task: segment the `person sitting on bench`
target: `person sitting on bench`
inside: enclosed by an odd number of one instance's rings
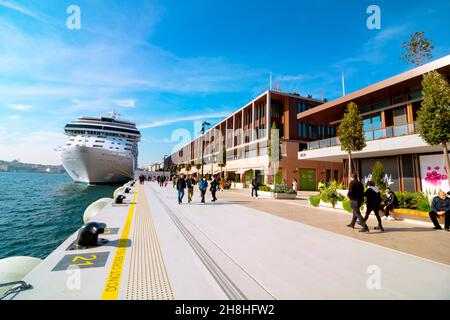
[[[445,216],[445,230],[449,232],[450,224],[450,200],[444,191],[440,191],[437,196],[433,199],[431,207],[433,208],[429,215],[434,225],[433,229],[438,230],[442,229],[438,221],[437,216],[441,217]]]

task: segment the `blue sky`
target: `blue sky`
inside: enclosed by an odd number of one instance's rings
[[[434,59],[450,54],[450,1],[339,1],[255,1],[192,1],[44,0],[0,0],[0,159],[52,164],[60,163],[54,148],[65,143],[63,128],[67,122],[83,115],[101,115],[115,109],[125,118],[136,122],[144,135],[140,147],[140,166],[161,161],[164,154],[169,154],[179,141],[176,134],[187,130],[193,137],[195,120],[218,121],[268,89],[270,71],[283,90],[332,99],[341,95],[341,72],[345,72],[347,93],[411,68],[399,59],[402,41],[415,31],[424,31],[434,44]],[[366,9],[371,3],[381,7],[381,30],[369,30],[366,26]],[[81,30],[70,30],[66,27],[67,7],[74,4],[81,8]]]

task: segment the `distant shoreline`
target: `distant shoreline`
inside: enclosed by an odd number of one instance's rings
[[[23,163],[17,160],[11,161],[6,161],[0,160],[0,172],[10,172],[39,173],[64,173],[65,171],[62,165],[49,165],[37,164]]]

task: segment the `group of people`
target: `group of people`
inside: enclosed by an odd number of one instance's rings
[[[178,192],[178,204],[182,204],[186,189],[188,194],[188,203],[192,203],[193,199],[195,185],[198,183],[201,197],[201,203],[205,203],[205,196],[209,185],[212,198],[212,202],[217,201],[217,191],[221,189],[224,190],[225,188],[224,184],[221,185],[222,179],[217,175],[214,176],[210,184],[209,184],[205,176],[197,182],[197,181],[194,177],[190,175],[186,178],[185,174],[178,177],[173,177],[174,184]]]
[[[167,187],[169,179],[169,178],[164,175],[162,176],[158,176],[156,177],[156,181],[160,187]]]
[[[353,215],[351,222],[347,226],[351,228],[355,227],[356,222],[362,226],[361,232],[369,232],[367,221],[371,213],[374,212],[378,222],[378,226],[374,228],[383,231],[382,220],[395,220],[390,213],[393,209],[398,207],[399,203],[398,199],[394,192],[388,187],[383,198],[380,191],[376,186],[374,182],[370,181],[367,182],[367,188],[364,192],[364,186],[359,180],[357,174],[353,174],[349,185],[348,196]],[[450,222],[450,198],[446,195],[450,196],[450,192],[447,194],[441,190],[438,195],[432,200],[432,210],[429,215],[434,225],[434,229],[442,229],[438,221],[437,217],[445,217],[445,230],[449,232]],[[366,210],[364,218],[360,212],[360,208],[364,202],[364,198],[366,198]],[[385,213],[382,219],[379,213],[381,211]]]

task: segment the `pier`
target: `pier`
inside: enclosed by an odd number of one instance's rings
[[[449,235],[444,232],[434,232],[427,226],[421,227],[402,222],[387,222],[385,234],[374,232],[363,235],[354,230],[343,227],[349,218],[348,213],[337,213],[310,207],[303,201],[261,199],[252,200],[246,191],[227,191],[218,193],[219,202],[201,204],[197,187],[193,203],[177,205],[177,191],[170,186],[162,188],[150,181],[142,185],[136,184],[126,196],[125,204],[109,204],[91,220],[106,224],[105,233],[99,236],[104,240],[100,246],[81,250],[72,250],[78,233],[71,236],[23,280],[34,288],[16,294],[13,299],[173,300],[222,299],[239,300],[253,299],[264,300],[287,299],[450,299],[450,253],[446,245]]]

